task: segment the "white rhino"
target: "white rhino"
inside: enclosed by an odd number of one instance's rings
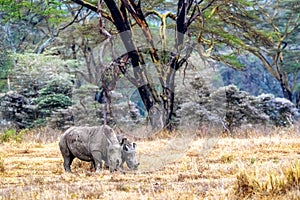
[[[129,169],[132,170],[137,170],[138,167],[140,163],[137,162],[136,157],[136,147],[137,147],[136,143],[132,143],[132,145],[129,140],[122,135],[117,135],[118,142],[119,141],[122,145],[123,147],[121,152],[122,156],[122,161],[120,166],[122,170],[123,168],[123,164],[126,163]],[[95,166],[94,162],[91,162],[91,169],[94,169],[95,167]],[[104,164],[105,168],[109,168],[108,164],[106,163]]]
[[[132,143],[128,140],[122,135],[118,135],[117,137],[119,142],[120,142],[123,144],[122,153],[122,157],[121,168],[123,168],[123,163],[124,165],[125,161],[129,169],[133,170],[137,170],[139,164],[136,159],[136,149],[137,145],[136,143]]]
[[[102,168],[102,160],[107,164],[111,172],[119,169],[122,161],[122,154],[121,152],[124,147],[123,139],[120,144],[112,128],[106,125],[101,126],[87,127],[72,127],[65,131],[65,132],[61,137],[59,143],[59,147],[63,157],[64,161],[64,168],[66,172],[72,172],[70,167],[74,158],[76,157],[84,161],[92,162],[96,169],[96,172],[101,172]]]

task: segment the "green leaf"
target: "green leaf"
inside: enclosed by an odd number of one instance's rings
[[[239,69],[243,69],[244,67],[244,65],[238,60],[237,56],[232,53],[233,54],[224,55],[220,56],[220,60],[228,65],[229,65],[234,68]]]

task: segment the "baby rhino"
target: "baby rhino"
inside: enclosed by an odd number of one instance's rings
[[[139,164],[136,159],[136,147],[137,147],[136,143],[132,143],[132,144],[122,135],[118,135],[117,137],[118,141],[122,143],[123,144],[122,153],[122,157],[121,168],[123,168],[123,165],[125,161],[129,169],[133,170],[137,170]]]
[[[84,161],[92,162],[96,168],[96,172],[101,172],[102,168],[102,160],[107,164],[111,172],[115,171],[119,169],[122,161],[122,154],[121,152],[124,147],[124,144],[119,142],[112,128],[106,125],[102,126],[88,127],[72,127],[67,130],[61,137],[59,143],[59,147],[63,157],[64,161],[64,168],[66,172],[72,172],[70,167],[74,158],[76,157]]]
[[[136,147],[137,147],[136,143],[132,143],[132,145],[129,140],[122,135],[118,135],[117,137],[118,141],[122,144],[122,148],[121,152],[122,158],[121,164],[120,166],[122,170],[123,168],[123,164],[126,163],[129,169],[132,170],[137,170],[139,164],[136,159]],[[95,166],[94,162],[91,162],[91,169],[94,169],[95,167]],[[104,167],[109,168],[108,164],[106,162]]]

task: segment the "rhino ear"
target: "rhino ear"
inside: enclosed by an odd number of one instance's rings
[[[133,148],[136,149],[137,145],[136,143],[133,143]]]
[[[120,144],[121,145],[125,144],[125,143],[127,140],[127,138],[122,138],[122,140]]]
[[[123,144],[123,150],[125,151],[129,151],[129,147],[126,143],[124,146]]]

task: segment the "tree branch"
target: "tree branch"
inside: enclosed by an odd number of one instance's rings
[[[65,29],[73,24],[77,19],[80,13],[83,8],[83,6],[81,6],[77,13],[74,17],[73,20],[66,25],[58,29],[58,31],[56,35],[57,37],[59,33],[59,32]]]
[[[97,13],[98,13],[98,7],[85,1],[81,0],[71,0],[75,3],[80,5],[93,11]],[[114,22],[113,18],[107,13],[103,11],[101,11],[103,17],[109,20],[109,21]]]
[[[162,80],[163,73],[162,68],[159,57],[156,50],[153,39],[152,34],[150,30],[147,22],[140,6],[141,6],[140,1],[136,5],[133,0],[122,0],[123,4],[135,20],[138,25],[140,26],[146,38],[148,45],[149,45],[150,53],[151,58],[156,68],[158,75],[159,80],[162,86],[163,84],[164,86],[163,78]]]

